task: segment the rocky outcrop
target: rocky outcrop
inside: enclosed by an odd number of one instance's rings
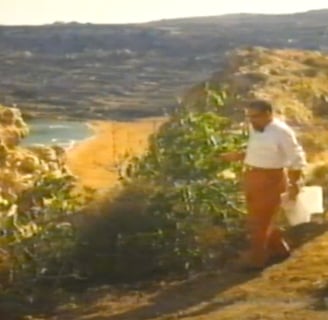
[[[26,137],[29,132],[28,126],[26,124],[23,120],[20,110],[16,108],[8,108],[0,105],[0,142],[3,147],[12,148],[18,145],[23,138]]]

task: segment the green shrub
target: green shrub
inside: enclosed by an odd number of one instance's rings
[[[217,105],[204,112],[189,111],[182,107],[176,111],[158,133],[151,137],[149,150],[140,158],[132,158],[122,176],[122,186],[115,196],[111,193],[108,199],[98,205],[98,216],[94,207],[84,210],[85,217],[77,229],[73,222],[76,215],[87,202],[87,198],[73,193],[75,185],[72,175],[67,174],[55,175],[49,171],[39,173],[38,179],[27,189],[2,203],[2,225],[4,229],[4,247],[11,259],[9,269],[12,283],[24,283],[50,281],[57,284],[64,279],[83,279],[116,282],[133,281],[191,271],[207,265],[216,254],[219,247],[224,247],[229,239],[229,235],[237,232],[244,216],[243,204],[238,177],[241,171],[241,164],[230,164],[219,160],[219,155],[224,152],[238,150],[245,145],[245,134],[234,127],[230,120],[220,115],[218,105],[223,105],[226,99],[233,99],[223,94],[211,93],[210,99]]]
[[[151,138],[149,151],[142,157],[133,159],[122,177],[123,191],[114,199],[99,209],[101,213],[91,226],[89,223],[80,235],[80,245],[77,255],[81,262],[88,258],[88,262],[83,271],[84,276],[105,279],[112,281],[129,281],[193,270],[203,266],[208,263],[218,246],[223,246],[228,239],[229,232],[236,232],[244,216],[243,205],[238,178],[241,168],[238,164],[232,165],[219,160],[220,153],[228,151],[238,150],[244,146],[246,136],[241,132],[232,129],[232,121],[220,116],[216,110],[204,112],[190,112],[184,109],[180,109],[172,115],[169,121]],[[208,236],[210,231],[216,240]]]
[[[60,281],[63,275],[73,277],[74,264],[70,259],[72,250],[76,244],[76,233],[73,225],[70,221],[70,217],[82,207],[86,200],[83,195],[77,195],[73,193],[75,186],[74,178],[70,175],[55,176],[50,173],[45,173],[39,177],[31,187],[18,195],[14,200],[2,199],[0,206],[1,214],[0,222],[2,227],[2,248],[9,257],[6,271],[7,275],[7,283],[14,287],[19,285],[25,288],[36,282],[48,279]]]

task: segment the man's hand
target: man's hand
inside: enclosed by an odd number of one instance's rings
[[[288,196],[290,200],[296,200],[297,197],[300,191],[300,186],[297,184],[291,184],[290,186],[289,184],[288,191]]]
[[[219,159],[221,160],[230,162],[239,161],[243,160],[245,156],[244,152],[226,152],[228,153],[223,153],[219,155]]]
[[[303,184],[302,176],[302,172],[301,170],[297,170],[293,169],[295,170],[288,170],[288,178],[289,184],[288,191],[289,199],[292,200],[296,200],[298,194],[299,194],[301,187]]]

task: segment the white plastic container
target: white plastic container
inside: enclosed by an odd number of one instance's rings
[[[320,186],[304,186],[298,195],[296,200],[292,200],[288,199],[288,194],[282,194],[282,208],[290,225],[295,225],[303,223],[311,222],[311,215],[317,213],[324,213],[323,202],[323,192]]]

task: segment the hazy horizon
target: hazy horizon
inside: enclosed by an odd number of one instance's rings
[[[218,0],[203,0],[199,2],[194,2],[186,0],[105,0],[59,0],[55,1],[45,0],[1,0],[0,7],[0,25],[38,25],[51,24],[57,22],[67,23],[71,22],[99,24],[113,24],[142,23],[167,19],[215,16],[230,14],[252,13],[257,14],[286,14],[303,12],[314,10],[327,9],[328,5],[327,0],[301,0],[296,3],[283,3],[276,1],[250,0],[249,1],[239,0],[222,1]]]

